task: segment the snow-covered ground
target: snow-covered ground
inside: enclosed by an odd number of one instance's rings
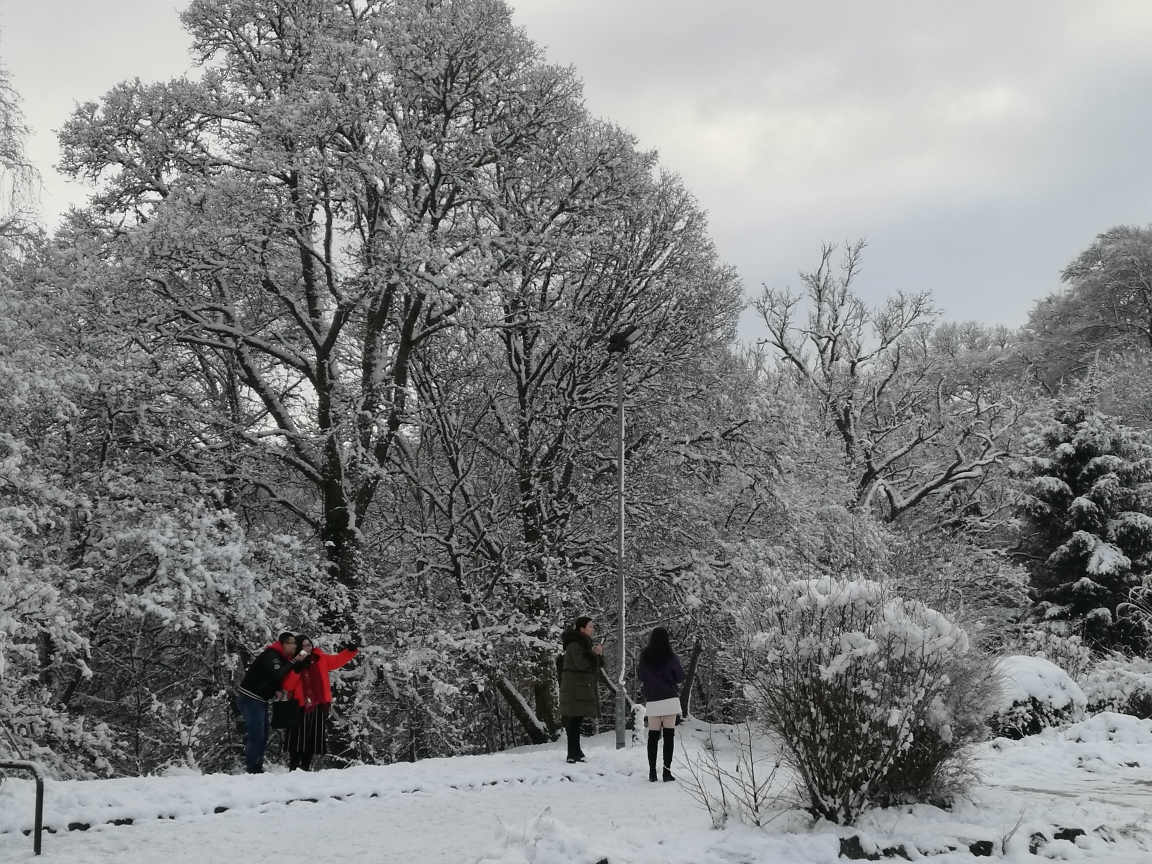
[[[611,733],[586,743],[588,764],[566,765],[559,745],[526,748],[502,754],[348,770],[254,776],[194,775],[48,784],[44,821],[57,832],[44,835],[44,862],[198,862],[340,861],[344,864],[463,864],[597,864],[802,864],[837,861],[842,839],[859,835],[863,851],[902,848],[909,858],[938,862],[973,861],[973,843],[990,842],[993,856],[1009,861],[1080,860],[1123,864],[1152,861],[1152,722],[1103,713],[1068,728],[1017,742],[999,740],[983,746],[978,763],[984,780],[949,812],[923,805],[870,813],[855,829],[811,822],[798,813],[785,813],[764,830],[733,824],[719,831],[679,784],[648,783],[643,746],[614,751]],[[10,778],[0,788],[0,861],[33,861],[31,847],[32,783]],[[693,723],[681,728],[682,751],[698,753],[707,728]]]

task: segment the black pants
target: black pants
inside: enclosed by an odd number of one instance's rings
[[[581,729],[583,723],[584,717],[580,716],[566,718],[565,729],[567,736],[567,758],[581,758],[583,755],[580,743]]]

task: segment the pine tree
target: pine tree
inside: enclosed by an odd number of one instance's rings
[[[1021,551],[1030,559],[1034,615],[1048,623],[1063,622],[1062,629],[1080,632],[1088,643],[1099,649],[1145,650],[1152,641],[1152,626],[1132,601],[1152,576],[1152,447],[1140,433],[1078,401],[1059,404],[1052,420],[1027,441],[1030,453],[1020,470],[1028,478],[1019,508],[1022,519]]]

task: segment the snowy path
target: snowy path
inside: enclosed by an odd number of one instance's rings
[[[980,766],[986,781],[949,813],[929,807],[900,808],[866,817],[857,830],[826,826],[811,830],[792,817],[790,834],[781,822],[764,831],[738,826],[715,832],[704,814],[677,784],[648,784],[641,746],[615,752],[610,733],[588,743],[589,764],[565,766],[559,745],[494,755],[340,771],[249,776],[183,776],[50,784],[45,822],[63,829],[70,822],[91,824],[89,829],[45,834],[43,861],[70,864],[169,862],[280,864],[285,860],[338,861],[342,864],[459,864],[482,861],[500,864],[593,864],[605,857],[613,864],[826,864],[837,861],[840,838],[860,832],[867,842],[904,846],[912,857],[945,864],[973,861],[967,844],[991,840],[1001,860],[1034,862],[1027,840],[1038,831],[1051,840],[1042,855],[1128,864],[1152,860],[1152,843],[1139,825],[1152,815],[1152,721],[1124,720],[1111,732],[1084,723],[1080,741],[1063,734],[985,747]],[[9,780],[0,789],[0,861],[32,861],[30,839],[18,832],[31,817],[30,784]],[[1058,828],[1079,828],[1087,833],[1074,842],[1051,839]],[[130,826],[103,824],[132,818]]]
[[[649,784],[642,769],[643,751],[634,748],[617,754],[603,736],[588,748],[592,762],[571,767],[563,762],[563,750],[552,747],[505,756],[429,761],[412,766],[255,777],[184,778],[114,781],[68,785],[128,787],[111,791],[106,814],[73,798],[74,812],[65,817],[60,799],[47,805],[47,823],[63,825],[68,821],[135,818],[132,825],[93,824],[89,830],[44,835],[45,861],[96,862],[137,860],[146,847],[150,861],[197,862],[233,860],[282,864],[286,851],[293,859],[348,862],[453,864],[476,859],[493,844],[499,826],[515,826],[549,811],[569,826],[594,836],[623,828],[689,820],[705,828],[708,821],[677,784]],[[0,834],[0,860],[19,860],[30,840],[16,833]],[[167,783],[170,794],[141,800],[138,792]],[[211,793],[228,785],[248,787],[225,796]],[[220,800],[234,804],[226,813],[212,813]],[[172,820],[154,814],[172,811],[187,813]],[[315,796],[319,801],[281,801]],[[214,789],[180,790],[195,785]],[[261,797],[278,800],[256,804]],[[343,793],[341,800],[326,796]]]

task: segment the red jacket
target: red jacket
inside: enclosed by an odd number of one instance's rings
[[[332,700],[329,676],[330,671],[342,667],[354,658],[358,653],[358,649],[342,651],[334,655],[329,655],[318,648],[314,647],[311,652],[316,658],[314,665],[319,669],[321,676],[323,698],[321,704],[330,704]],[[299,672],[291,671],[283,680],[281,687],[294,697],[300,705],[304,704],[304,691]]]

